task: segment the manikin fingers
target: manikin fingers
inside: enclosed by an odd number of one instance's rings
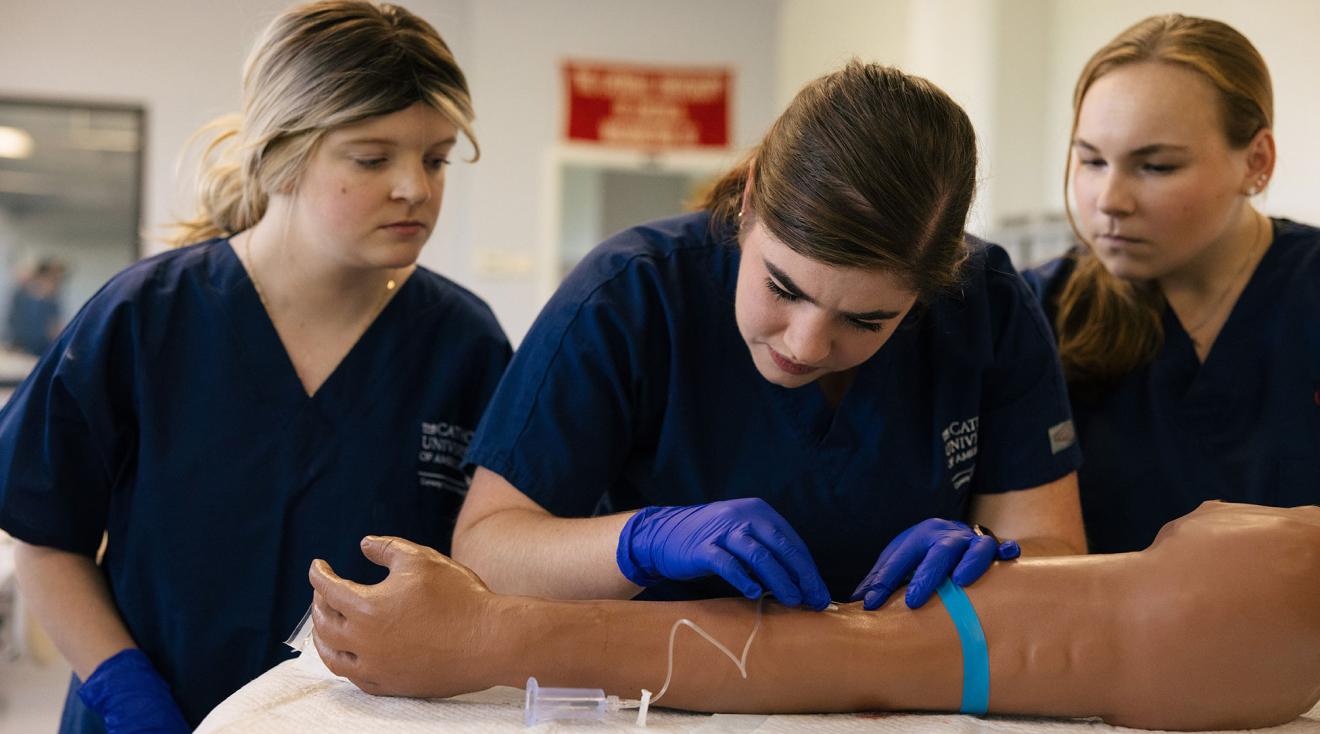
[[[337,649],[329,645],[322,640],[319,631],[313,630],[313,642],[321,659],[329,669],[337,675],[351,678],[356,674],[358,659],[354,653]]]
[[[368,587],[339,577],[325,560],[317,559],[312,562],[308,575],[309,581],[316,592],[320,593],[324,601],[343,615],[368,613],[365,591]]]

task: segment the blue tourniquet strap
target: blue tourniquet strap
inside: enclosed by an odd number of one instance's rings
[[[963,684],[961,714],[984,715],[988,711],[989,688],[989,664],[987,644],[984,633],[975,610],[965,592],[948,578],[936,589],[940,599],[953,620],[961,643],[963,662]]]

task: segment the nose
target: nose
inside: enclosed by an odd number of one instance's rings
[[[1096,203],[1098,210],[1104,214],[1111,217],[1131,214],[1135,207],[1135,199],[1128,177],[1119,172],[1111,172],[1106,176],[1101,184]]]
[[[394,182],[392,197],[399,200],[406,201],[409,205],[414,206],[424,203],[433,195],[432,182],[425,167],[421,165],[400,166],[398,177]]]
[[[818,365],[824,362],[831,352],[831,338],[826,320],[821,314],[803,313],[794,315],[784,332],[784,343],[789,352],[788,357],[800,363]]]

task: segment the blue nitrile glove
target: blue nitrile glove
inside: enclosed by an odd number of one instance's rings
[[[621,531],[616,557],[620,569],[630,581],[644,587],[665,579],[686,580],[712,575],[721,576],[750,599],[759,598],[765,586],[784,606],[806,605],[819,611],[829,605],[829,592],[800,536],[769,504],[758,498],[744,498],[691,506],[643,508],[631,517]]]
[[[102,717],[108,734],[170,734],[191,732],[170,692],[168,685],[159,675],[145,654],[138,648],[130,648],[120,652],[101,663],[77,691],[82,702]]]
[[[915,609],[925,604],[943,581],[951,575],[953,583],[966,587],[983,575],[995,559],[1010,560],[1019,557],[1021,550],[1018,543],[1012,540],[1001,542],[989,531],[979,526],[971,527],[964,523],[931,517],[898,534],[884,549],[873,567],[851,596],[851,601],[864,600],[864,609],[873,610],[881,606],[898,587],[911,575],[905,598],[908,607]]]

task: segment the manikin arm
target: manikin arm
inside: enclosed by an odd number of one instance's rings
[[[1282,723],[1306,711],[1320,696],[1320,531],[1320,508],[1287,510],[1210,503],[1165,528],[1150,549],[1137,554],[1052,558],[1002,563],[967,590],[989,642],[991,712],[1060,716],[1101,716],[1111,723],[1148,728],[1240,728]],[[363,587],[340,579],[321,560],[312,565],[317,647],[329,667],[370,693],[438,697],[500,685],[521,686],[531,674],[547,685],[596,687],[629,699],[664,682],[670,628],[680,617],[690,619],[733,650],[740,650],[755,623],[756,603],[732,599],[680,603],[562,602],[492,594],[473,573],[431,550],[396,539],[370,538],[362,545],[369,558],[392,569],[382,584]],[[874,613],[849,604],[817,615],[769,604],[748,658],[746,679],[708,642],[680,627],[674,648],[674,680],[661,705],[704,712],[816,712],[874,710],[957,710],[962,691],[962,657],[954,625],[939,602],[914,611],[892,601]]]

